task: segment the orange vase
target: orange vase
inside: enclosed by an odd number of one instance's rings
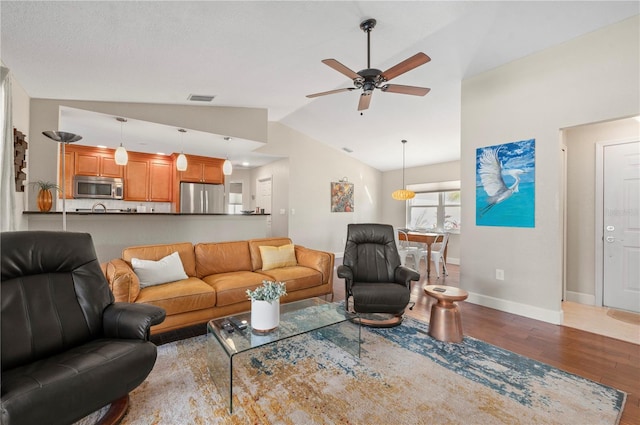
[[[37,203],[38,207],[41,212],[47,212],[51,210],[53,198],[50,190],[42,190],[42,189],[38,192],[37,199]]]

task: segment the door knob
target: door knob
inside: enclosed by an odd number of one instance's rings
[[[615,237],[611,236],[607,236],[606,239],[607,242],[611,243],[615,242]]]
[[[614,231],[615,229],[615,227],[611,225],[610,225],[606,227],[606,230],[609,231]]]

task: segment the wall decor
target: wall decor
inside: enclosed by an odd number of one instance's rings
[[[535,227],[535,139],[520,141],[480,148],[476,149],[476,225],[482,226],[524,227],[531,228]]]
[[[354,184],[348,182],[346,178],[338,182],[331,182],[331,212],[354,212],[354,203],[353,199],[354,191]]]
[[[20,131],[15,128],[13,129],[14,139],[14,154],[15,186],[15,192],[24,192],[24,183],[26,179],[26,175],[25,171],[27,166],[26,159],[26,152],[28,148],[28,144],[26,140],[26,136]]]

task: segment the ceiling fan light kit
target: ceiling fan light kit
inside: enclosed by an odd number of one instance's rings
[[[354,87],[343,88],[307,95],[308,99],[326,95],[356,90],[362,90],[358,106],[358,111],[369,109],[372,94],[376,88],[384,92],[421,96],[425,95],[431,90],[428,88],[402,85],[386,84],[388,81],[432,60],[424,53],[420,52],[384,71],[375,68],[371,68],[370,61],[370,34],[377,22],[375,19],[368,19],[360,23],[360,27],[367,35],[367,68],[357,72],[355,72],[341,63],[334,59],[326,59],[321,62],[348,77],[352,79]]]

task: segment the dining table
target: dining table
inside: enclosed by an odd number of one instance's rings
[[[425,244],[427,251],[426,265],[427,269],[427,279],[430,275],[431,261],[431,245],[435,242],[436,238],[443,235],[442,233],[430,232],[424,232],[408,230],[398,229],[398,239],[401,241],[405,241],[417,243],[421,243]],[[444,256],[445,263],[446,263],[447,253],[448,246],[445,247]],[[416,263],[416,269],[418,266]]]

